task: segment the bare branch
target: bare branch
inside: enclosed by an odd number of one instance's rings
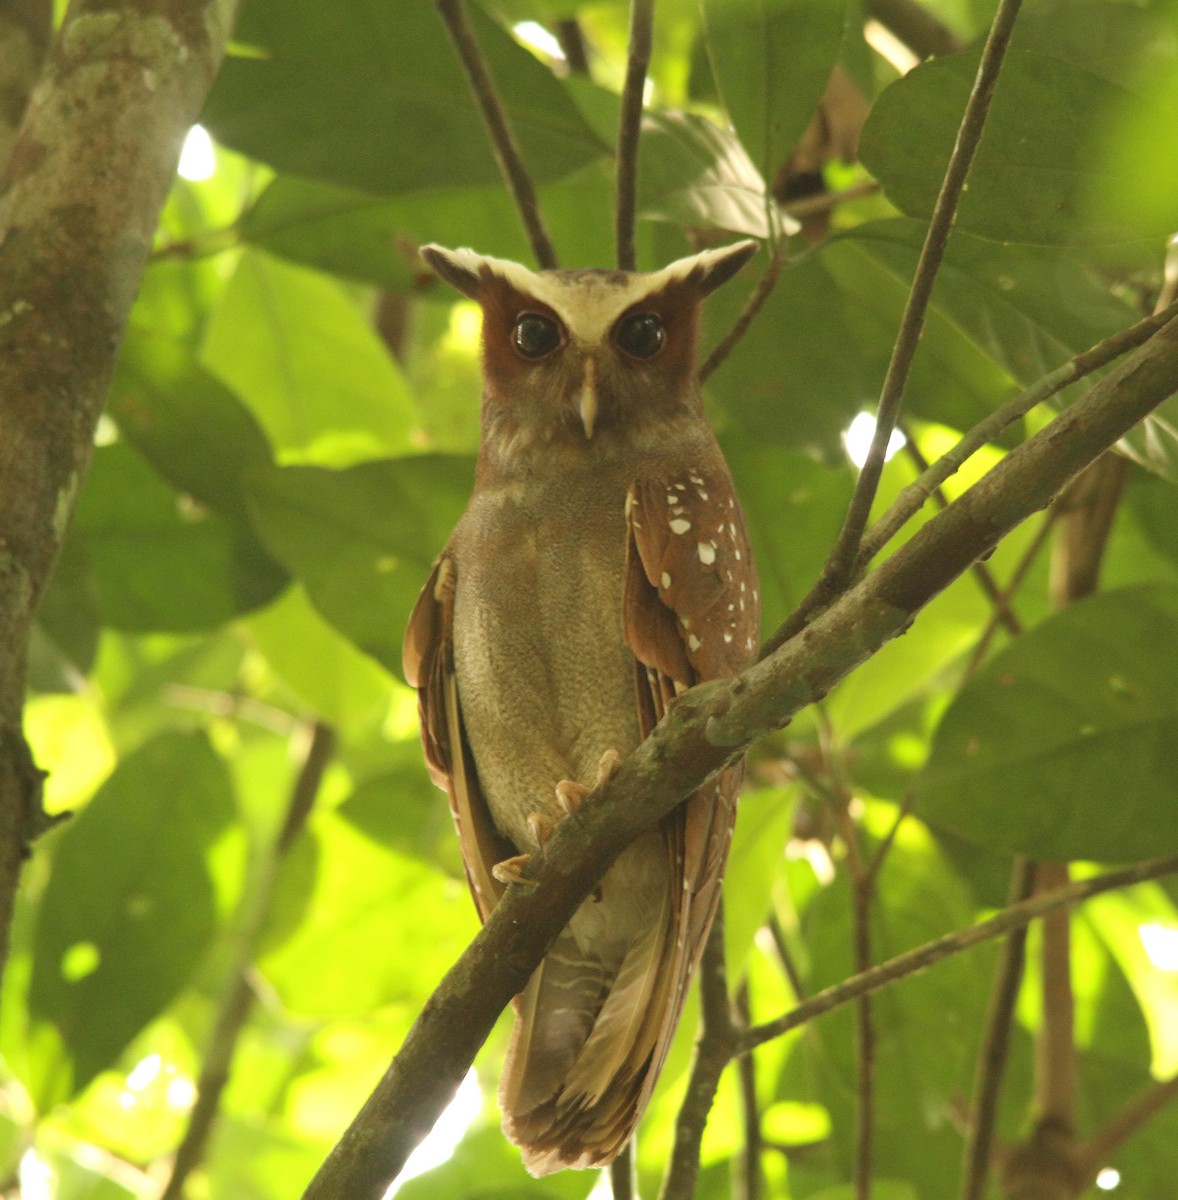
[[[814,701],[914,620],[920,609],[1023,519],[1044,506],[1073,476],[1178,387],[1178,330],[1167,325],[1144,347],[1118,365],[1083,398],[1008,455],[878,567],[811,621],[806,632],[735,677],[699,685],[675,700],[667,717],[576,814],[560,824],[545,848],[524,871],[528,886],[511,886],[473,942],[447,974],[416,1021],[396,1059],[305,1193],[307,1200],[377,1200],[454,1093],[502,1008],[518,993],[563,926],[621,850],[718,771],[741,756],[753,739],[782,726],[793,714]]]
[[[507,114],[478,43],[467,19],[462,0],[434,0],[467,78],[477,107],[481,115],[502,174],[518,211],[538,266],[543,269],[556,268],[558,260],[544,224],[532,178],[511,129]]]
[[[635,1142],[631,1139],[622,1150],[609,1169],[612,1200],[637,1200],[637,1193],[634,1178],[635,1167],[633,1147]]]
[[[617,265],[621,270],[634,270],[636,265],[635,231],[636,219],[639,145],[644,88],[651,55],[654,0],[631,0],[628,53],[626,74],[622,97],[619,131],[616,153],[616,191],[615,234]]]
[[[588,77],[590,73],[588,49],[581,25],[575,17],[568,17],[557,20],[554,25],[554,33],[565,57],[570,74]]]
[[[751,1028],[742,1040],[741,1052],[783,1035],[837,1008],[899,980],[921,972],[949,957],[1023,927],[1031,921],[1059,908],[1072,906],[1095,895],[1178,872],[1178,855],[1145,862],[1080,881],[1010,906],[994,917],[967,929],[943,936],[817,993],[780,1018]]]
[[[1008,1055],[1015,1008],[1024,973],[1027,926],[1022,925],[1009,934],[1005,941],[992,988],[976,1074],[975,1093],[967,1134],[962,1175],[961,1200],[984,1200],[992,1157],[999,1099]],[[1034,886],[1034,867],[1024,856],[1015,859],[1008,901],[1009,906],[1016,906],[1031,897]]]
[[[862,540],[883,469],[888,444],[897,421],[910,367],[919,341],[932,290],[984,124],[1021,0],[1001,0],[984,48],[971,94],[967,103],[930,222],[880,396],[872,442],[857,482],[842,530],[822,575],[832,595],[846,587],[853,575]]]
[[[702,1137],[722,1073],[734,1054],[740,1034],[732,1018],[728,991],[725,955],[723,906],[721,902],[700,963],[701,1028],[685,1098],[677,1116],[672,1156],[661,1188],[659,1200],[690,1200],[694,1196],[699,1167]]]
[[[181,1200],[188,1176],[199,1165],[219,1110],[221,1095],[229,1079],[238,1041],[252,1011],[255,995],[249,978],[271,910],[281,863],[309,817],[334,746],[334,734],[330,727],[318,721],[311,728],[307,750],[292,791],[282,827],[274,841],[256,887],[252,891],[239,918],[232,969],[215,1020],[197,1083],[197,1097],[160,1200]]]
[[[734,1159],[733,1200],[761,1200],[764,1193],[764,1176],[761,1159],[764,1147],[761,1129],[761,1115],[757,1097],[756,1066],[754,1053],[738,1056],[736,1063],[739,1079],[739,1097],[743,1135],[743,1142],[740,1153]],[[749,984],[747,978],[738,989],[735,999],[735,1008],[741,1034],[749,1027],[751,1010]]]

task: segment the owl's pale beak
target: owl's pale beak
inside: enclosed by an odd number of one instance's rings
[[[584,373],[578,401],[578,411],[587,439],[592,439],[598,411],[598,402],[596,372],[596,365],[594,359],[586,358],[584,364]]]

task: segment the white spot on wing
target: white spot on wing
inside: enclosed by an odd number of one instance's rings
[[[691,522],[681,517],[672,520],[669,527],[673,533],[679,534],[683,534],[691,529]]]
[[[710,543],[700,542],[698,545],[698,555],[700,562],[705,565],[709,565],[715,562],[716,556],[716,551],[714,546]]]
[[[689,635],[688,642],[689,649],[692,651],[696,651],[701,647],[702,643],[701,639],[693,633],[694,634]]]
[[[660,581],[662,589],[668,589],[671,584],[671,577],[668,572],[664,571],[661,576],[661,580]]]

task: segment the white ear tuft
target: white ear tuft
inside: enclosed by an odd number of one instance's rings
[[[690,280],[699,287],[701,296],[706,296],[733,277],[758,249],[759,245],[757,241],[749,239],[727,246],[708,250],[676,260],[655,274],[667,282]]]
[[[420,247],[421,256],[438,276],[467,296],[477,300],[484,284],[482,268],[487,260],[469,248],[451,250],[432,243]]]

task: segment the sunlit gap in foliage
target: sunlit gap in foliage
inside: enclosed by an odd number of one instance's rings
[[[864,40],[901,75],[905,75],[920,63],[920,59],[909,47],[878,21],[871,19],[864,24]]]
[[[37,1154],[34,1148],[30,1147],[21,1156],[18,1174],[21,1200],[53,1200],[56,1190],[54,1173],[48,1163]]]
[[[608,1171],[602,1171],[599,1175],[594,1187],[585,1200],[613,1200],[613,1191]]]
[[[164,1062],[160,1054],[153,1053],[140,1060],[126,1076],[124,1089],[119,1098],[120,1107],[128,1111],[142,1104],[156,1106],[161,1099],[168,1108],[182,1112],[191,1108],[196,1098],[196,1089],[193,1081],[181,1074],[173,1064]]]
[[[1111,1191],[1119,1186],[1121,1179],[1120,1173],[1114,1168],[1109,1167],[1101,1170],[1096,1177],[1096,1187],[1104,1191]]]
[[[197,124],[190,128],[184,142],[177,170],[178,174],[184,179],[194,182],[206,180],[214,174],[216,167],[216,157],[215,150],[211,137],[201,125]]]
[[[849,458],[855,466],[861,468],[866,460],[876,426],[875,416],[866,412],[859,412],[843,435],[843,441]],[[906,444],[906,437],[898,430],[893,430],[884,458],[889,459]]]
[[[562,63],[566,62],[566,56],[557,38],[540,24],[534,21],[523,21],[513,26],[512,31],[516,38],[526,45],[551,59]]]
[[[1156,923],[1150,923],[1139,926],[1139,934],[1148,957],[1155,968],[1162,971],[1178,972],[1178,928]]]
[[[390,1200],[403,1183],[448,1161],[469,1127],[478,1116],[482,1108],[482,1096],[476,1072],[472,1067],[464,1078],[454,1098],[438,1118],[431,1131],[407,1159],[405,1166],[384,1195],[384,1200]]]

